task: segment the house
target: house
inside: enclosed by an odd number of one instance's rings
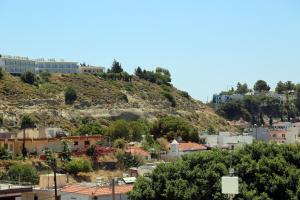
[[[245,145],[246,144],[252,144],[254,138],[250,135],[244,133],[243,135],[238,135],[233,133],[227,132],[220,132],[219,135],[203,135],[199,137],[203,139],[204,139],[206,146],[212,148],[216,148],[214,147],[221,148],[227,148],[232,149],[236,147]]]
[[[88,200],[92,199],[103,200],[113,200],[113,188],[112,186],[98,186],[90,184],[91,185],[74,184],[76,185],[70,185],[65,187],[61,189],[61,200]],[[127,184],[125,185],[116,185],[114,188],[115,193],[115,197],[114,199],[121,200],[126,200],[129,198],[128,197],[127,193],[131,191],[133,189],[133,185],[129,185]]]
[[[25,149],[26,147],[28,153],[36,154],[39,155],[43,154],[46,149],[49,149],[55,152],[61,152],[63,149],[63,145],[62,141],[64,140],[69,141],[71,150],[74,151],[93,145],[96,145],[98,141],[100,141],[103,139],[102,136],[96,135],[93,135],[89,136],[73,136],[58,138],[25,138]],[[1,139],[0,137],[0,146],[3,146],[9,151],[16,155],[21,155],[24,140],[22,139],[24,138],[17,138]]]
[[[80,66],[79,69],[79,73],[86,74],[96,74],[103,73],[105,69],[104,67],[92,66]]]
[[[253,128],[251,132],[250,133],[250,134],[255,140],[267,142],[271,140],[270,139],[269,129],[264,127],[255,127],[257,128]]]
[[[147,151],[140,147],[134,146],[130,146],[132,147],[128,147],[125,151],[126,152],[136,156],[140,156],[145,160],[151,160],[151,154]]]
[[[0,186],[0,199],[7,200],[15,200],[22,199],[21,197],[23,193],[29,192],[33,191],[33,190],[32,186],[25,186],[17,184],[16,183],[12,184],[8,182],[9,183],[1,183]]]
[[[213,95],[213,103],[215,104],[219,104],[226,103],[230,102],[234,100],[243,100],[245,95],[241,94],[233,94],[231,95]]]
[[[207,149],[205,146],[197,143],[191,142],[184,142],[178,143],[175,139],[170,143],[169,147],[170,145],[169,151],[167,152],[163,155],[160,156],[163,158],[169,160],[176,159],[182,156],[190,153],[202,151]]]
[[[63,60],[47,59],[39,59],[33,60],[35,59],[30,59],[27,57],[14,56],[10,56],[2,55],[4,56],[0,56],[0,67],[2,68],[9,73],[18,75],[22,74],[26,72],[38,73],[42,71],[47,71],[51,73],[58,73],[69,74],[78,73],[78,69],[79,67],[78,62],[68,62]]]
[[[287,130],[271,130],[270,133],[270,141],[279,144],[294,144],[298,142],[298,129],[293,127],[294,128],[290,128]]]

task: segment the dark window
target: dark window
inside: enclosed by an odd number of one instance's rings
[[[74,144],[75,146],[78,145],[78,141],[74,141]]]
[[[90,145],[90,141],[85,141],[84,145],[85,144],[86,145]]]

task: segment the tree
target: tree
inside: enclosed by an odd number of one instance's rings
[[[135,70],[135,75],[139,77],[139,78],[143,78],[143,74],[144,75],[142,70],[141,67],[137,67]]]
[[[23,129],[23,142],[22,151],[23,157],[26,157],[27,153],[26,147],[25,144],[26,141],[25,134],[26,129],[30,128],[34,128],[35,126],[35,120],[29,115],[23,115],[21,121],[21,129]]]
[[[139,167],[142,163],[142,159],[136,156],[137,155],[132,155],[131,153],[125,152],[121,150],[119,150],[118,152],[117,150],[116,156],[118,160],[119,164],[121,168],[125,168],[127,169],[131,167]]]
[[[0,114],[0,127],[3,126],[4,123],[3,114]]]
[[[10,180],[25,182],[29,182],[33,184],[37,184],[39,181],[39,177],[36,170],[33,166],[26,164],[17,163],[9,167],[8,174],[8,175],[10,178]]]
[[[98,124],[93,122],[93,123],[84,124],[80,125],[80,127],[76,130],[76,134],[81,135],[102,135],[104,134],[104,130],[101,125]]]
[[[207,132],[209,135],[213,135],[217,133],[216,129],[211,125],[209,125],[208,129],[207,127]]]
[[[62,141],[63,145],[63,150],[61,154],[61,160],[64,161],[70,161],[71,159],[71,153],[70,142],[66,140],[64,140]]]
[[[181,160],[171,163],[165,163],[157,166],[148,178],[139,178],[133,189],[129,194],[129,199],[134,200],[145,199],[150,200],[159,199],[164,200],[195,199],[208,200],[229,199],[221,193],[221,177],[228,174],[228,169],[232,166],[235,170],[236,174],[239,178],[239,194],[234,197],[238,200],[247,199],[271,199],[275,200],[290,199],[298,199],[299,193],[300,170],[299,153],[300,147],[295,145],[278,145],[270,143],[264,143],[258,142],[251,145],[248,145],[230,152],[217,149],[187,155],[183,156]]]
[[[0,160],[5,160],[10,158],[9,152],[8,151],[4,146],[0,146]]]
[[[77,94],[75,90],[71,87],[67,87],[66,91],[65,92],[65,103],[68,104],[72,104],[76,101],[77,97]]]
[[[248,86],[245,82],[245,84],[241,84],[239,81],[237,84],[237,88],[235,92],[235,93],[240,94],[245,94],[249,92]]]
[[[0,68],[0,81],[2,79],[4,75],[1,67]]]
[[[44,82],[49,82],[49,81],[51,77],[51,73],[48,72],[50,71],[44,71],[39,74],[41,78]]]
[[[266,81],[262,80],[258,80],[255,84],[254,87],[254,91],[261,92],[268,92],[270,90],[270,86],[268,85]]]
[[[21,80],[26,83],[30,84],[34,84],[36,80],[36,75],[33,73],[29,71],[26,72],[21,75]]]
[[[124,149],[125,147],[125,143],[126,143],[124,139],[122,138],[118,138],[120,139],[116,139],[113,143],[113,147],[115,148]]]
[[[81,158],[79,159],[75,159],[70,161],[65,164],[64,168],[68,173],[76,175],[80,172],[90,172],[94,169],[92,169],[92,165],[90,161],[86,159]]]
[[[156,139],[161,137],[165,137],[169,140],[176,139],[180,137],[184,140],[189,141],[190,139],[190,134],[192,130],[193,132],[192,125],[190,124],[185,120],[179,117],[170,116],[166,116],[161,118],[155,122],[154,123],[150,131],[150,133],[155,136],[153,137]]]
[[[113,73],[119,73],[123,72],[122,66],[121,65],[118,61],[114,60],[112,64],[111,70],[108,72]]]
[[[127,122],[124,120],[117,120],[110,125],[107,130],[107,135],[111,137],[113,140],[123,138],[121,139],[129,140],[131,137],[131,131],[129,127]]]

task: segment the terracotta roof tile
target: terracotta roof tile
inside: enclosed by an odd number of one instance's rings
[[[125,150],[125,151],[134,155],[141,155],[145,157],[151,156],[149,155],[151,154],[147,151],[139,147],[129,147],[129,148]]]
[[[77,184],[78,185],[73,185],[67,186],[61,189],[61,192],[72,193],[91,196],[104,196],[111,195],[112,193],[112,187],[92,187],[79,185]],[[129,192],[133,189],[133,185],[118,185],[116,186],[115,187],[115,194],[125,194]]]
[[[179,143],[179,147],[180,151],[193,151],[204,150],[208,149],[206,147],[200,144],[191,142],[187,142],[189,143]]]

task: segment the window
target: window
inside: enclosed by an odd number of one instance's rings
[[[285,134],[282,134],[282,137],[285,138]]]
[[[78,145],[78,141],[74,141],[74,146],[77,146]]]
[[[90,141],[85,141],[84,144],[86,145],[90,145]]]
[[[276,134],[273,134],[273,138],[277,137],[276,136]]]

